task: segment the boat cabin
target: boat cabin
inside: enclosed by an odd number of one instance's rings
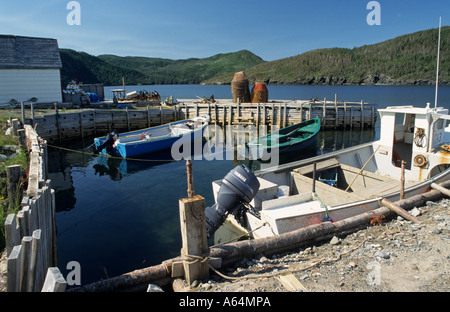
[[[442,158],[440,154],[441,145],[444,144],[446,139],[445,130],[447,124],[448,110],[441,108],[430,108],[429,105],[425,108],[419,108],[411,106],[404,106],[388,107],[384,109],[379,109],[381,124],[380,143],[378,151],[376,154],[376,161],[379,174],[400,177],[400,168],[403,160],[405,169],[405,179],[413,181],[422,181],[439,172],[449,163],[450,159],[446,157]]]

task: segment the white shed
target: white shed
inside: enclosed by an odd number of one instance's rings
[[[0,105],[31,101],[42,103],[62,102],[61,81],[61,76],[60,71],[62,67],[57,40],[55,39],[26,37],[7,35],[0,35]]]

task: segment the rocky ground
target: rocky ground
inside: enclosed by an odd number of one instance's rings
[[[414,223],[398,217],[377,226],[372,226],[344,237],[334,237],[330,240],[287,254],[280,254],[267,258],[263,255],[255,259],[245,259],[232,268],[226,269],[221,272],[226,278],[212,273],[209,281],[196,283],[184,291],[209,292],[278,292],[295,291],[318,292],[450,292],[450,268],[449,264],[450,254],[449,242],[450,234],[450,199],[443,199],[438,202],[427,202],[426,206],[413,209],[421,223]],[[6,266],[0,266],[0,289],[6,274]],[[281,281],[290,280],[294,288],[286,287]],[[292,272],[286,276],[282,274]]]
[[[450,216],[449,211],[450,199],[443,199],[438,202],[427,202],[426,206],[413,209],[421,223],[414,223],[399,217],[377,226],[373,226],[344,237],[334,237],[328,241],[287,254],[282,254],[267,258],[262,255],[256,259],[245,259],[233,268],[227,269],[221,273],[229,277],[238,278],[233,280],[213,274],[208,282],[194,284],[196,292],[284,292],[289,291],[332,292],[450,292],[450,268],[449,264],[450,254],[449,242]],[[294,279],[294,288],[285,287],[282,281],[293,280],[291,275],[282,277],[283,272],[293,272]]]

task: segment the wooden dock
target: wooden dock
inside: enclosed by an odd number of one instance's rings
[[[213,103],[203,103],[199,100],[179,100],[178,104],[171,106],[149,106],[132,109],[123,109],[87,108],[74,112],[65,113],[61,110],[56,109],[54,113],[39,117],[35,117],[33,106],[30,110],[22,108],[22,119],[25,124],[31,124],[42,138],[51,142],[59,142],[83,138],[89,136],[102,136],[113,130],[123,132],[155,126],[175,121],[207,114],[211,117],[211,123],[221,126],[232,125],[247,125],[264,126],[281,128],[313,118],[320,117],[322,122],[322,129],[366,129],[374,127],[377,117],[377,112],[373,105],[365,103],[329,101],[304,101],[274,100],[267,103],[235,103],[230,99],[220,99]]]
[[[319,117],[322,121],[322,129],[338,129],[357,128],[364,129],[374,127],[377,118],[375,106],[362,102],[348,102],[328,101],[325,99],[322,101],[305,101],[297,100],[293,101],[283,100],[276,100],[265,103],[234,103],[230,100],[217,100],[216,103],[199,103],[199,101],[189,100],[181,100],[179,105],[186,118],[207,114],[211,117],[211,123],[222,125],[236,125],[277,126],[281,128],[313,118]]]

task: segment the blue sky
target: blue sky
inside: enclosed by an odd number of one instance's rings
[[[0,0],[0,34],[56,38],[60,47],[83,51],[93,55],[112,54],[123,56],[137,56],[158,57],[174,59],[199,58],[246,49],[269,61],[299,54],[315,49],[333,47],[351,48],[383,41],[405,34],[438,27],[440,15],[443,26],[450,25],[450,0],[421,1],[379,0],[381,11],[380,17],[381,25],[368,25],[366,18],[371,11],[366,8],[370,0],[324,0],[320,1],[286,0],[269,1],[265,0],[152,0],[148,1],[126,0],[79,0],[81,25],[68,25],[66,18],[73,11],[66,8],[70,0]]]

